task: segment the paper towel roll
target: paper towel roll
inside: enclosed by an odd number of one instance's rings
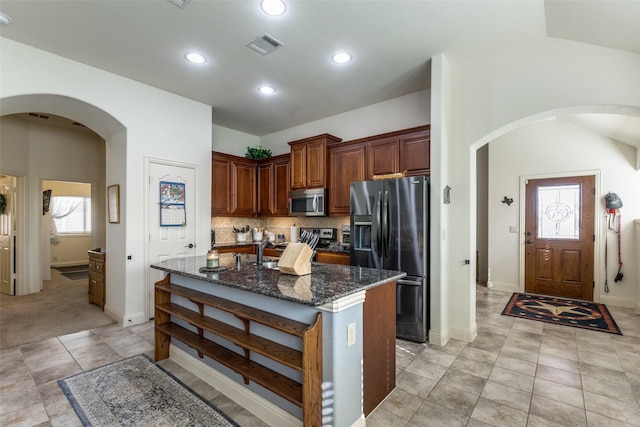
[[[294,243],[298,242],[298,227],[294,226],[292,226],[291,229],[290,242]]]

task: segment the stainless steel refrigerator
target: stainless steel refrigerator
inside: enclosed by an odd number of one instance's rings
[[[350,223],[351,229],[350,260],[352,265],[403,271],[408,275],[397,281],[396,322],[396,337],[419,342],[426,342],[428,333],[429,322],[429,177],[407,177],[395,179],[355,182],[351,184],[350,195]]]

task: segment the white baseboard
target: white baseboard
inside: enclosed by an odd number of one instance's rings
[[[75,260],[63,262],[59,262],[51,263],[51,267],[68,267],[73,266],[84,267],[84,266],[88,267],[88,261],[85,257],[85,259],[79,260]]]
[[[518,284],[509,283],[493,282],[492,283],[491,290],[495,290],[509,292],[513,293],[514,292],[520,292]]]
[[[606,305],[611,306],[630,308],[634,308],[636,305],[633,299],[614,297],[605,294],[601,294],[598,302]]]
[[[170,345],[170,358],[184,368],[212,386],[266,423],[271,426],[284,427],[300,427],[303,425],[302,421],[260,396],[227,377],[208,365],[190,355],[176,346]]]
[[[115,321],[121,326],[123,326],[123,315],[114,309],[110,306],[106,304],[105,303],[104,309],[104,313],[109,317]]]
[[[144,312],[138,312],[140,313],[136,313],[128,315],[123,317],[123,327],[129,327],[145,323],[149,321],[150,320],[146,317]]]
[[[429,344],[435,344],[433,345],[443,346],[448,342],[451,337],[448,330],[443,333],[433,332],[435,331],[431,330],[429,332],[429,336],[428,338]]]
[[[465,328],[453,327],[450,328],[450,337],[456,339],[461,340],[467,342],[472,342],[477,335],[477,323],[474,322],[470,329]]]

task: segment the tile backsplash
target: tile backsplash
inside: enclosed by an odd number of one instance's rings
[[[219,217],[211,217],[211,228],[216,232],[216,244],[236,242],[236,236],[233,230],[234,227],[241,228],[247,225],[251,228],[258,227],[264,227],[266,231],[270,231],[276,234],[285,234],[285,241],[290,241],[290,228],[294,225],[298,227],[331,228],[336,228],[338,232],[337,240],[341,240],[342,224],[349,224],[349,217],[323,217],[319,218],[307,217],[279,217],[257,218]]]

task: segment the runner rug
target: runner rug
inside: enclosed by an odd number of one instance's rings
[[[209,402],[205,400],[166,371],[142,354],[64,379],[58,382],[84,426],[209,426],[222,427],[239,426]]]
[[[503,315],[569,326],[622,335],[620,330],[605,305],[581,300],[522,293],[514,293],[504,310]]]

